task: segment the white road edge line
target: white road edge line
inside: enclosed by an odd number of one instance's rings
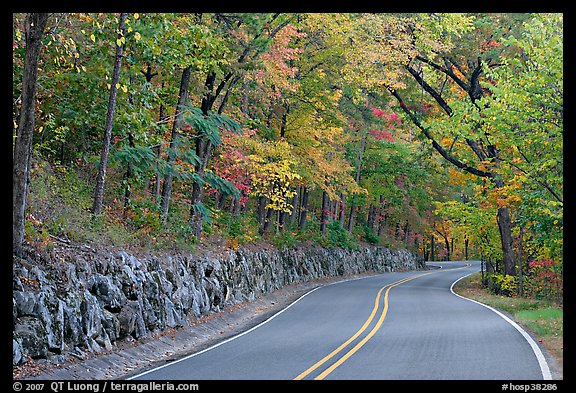
[[[530,345],[538,361],[544,380],[551,380],[553,379],[547,362],[540,348],[537,344],[527,332],[520,326],[515,322],[499,311],[487,305],[477,301],[460,295],[454,292],[453,288],[456,283],[461,280],[475,273],[475,272],[466,275],[461,277],[452,283],[450,287],[450,291],[455,295],[466,300],[476,303],[485,307],[496,313],[513,326],[517,330],[518,330]]]
[[[222,345],[247,334],[270,321],[291,307],[306,296],[319,289],[332,285],[349,281],[364,279],[376,276],[385,273],[375,273],[375,274],[362,277],[351,278],[338,281],[319,286],[309,291],[298,298],[283,309],[279,311],[267,319],[247,330],[234,336],[220,342],[207,348],[171,362],[162,365],[130,377],[125,380],[132,380],[143,376],[150,373],[172,365],[191,358],[206,352]]]

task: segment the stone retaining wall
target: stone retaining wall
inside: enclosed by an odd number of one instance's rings
[[[346,275],[372,271],[383,272],[424,268],[422,259],[405,250],[394,251],[384,248],[372,248],[355,251],[319,248],[269,249],[228,251],[218,257],[208,254],[201,256],[191,254],[140,258],[125,252],[103,254],[94,251],[76,252],[73,257],[60,257],[47,263],[35,263],[15,257],[13,267],[13,365],[21,365],[29,359],[46,359],[55,363],[63,362],[69,356],[84,357],[87,353],[113,349],[115,341],[125,339],[139,339],[159,330],[184,326],[201,316],[241,302],[248,301],[289,284],[324,277]]]

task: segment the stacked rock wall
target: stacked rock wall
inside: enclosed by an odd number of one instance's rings
[[[288,250],[264,249],[256,251],[243,250],[229,251],[218,257],[208,254],[201,256],[191,254],[156,257],[137,257],[125,252],[110,253],[80,252],[71,257],[37,263],[15,257],[13,268],[13,365],[21,365],[28,359],[47,359],[56,363],[62,362],[69,356],[83,357],[86,353],[113,349],[114,342],[124,339],[140,339],[160,330],[188,325],[191,321],[211,312],[217,312],[228,306],[247,301],[290,284],[318,278],[370,272],[384,272],[424,268],[422,259],[405,250],[394,251],[384,248],[372,248],[355,251],[319,248],[296,248]]]

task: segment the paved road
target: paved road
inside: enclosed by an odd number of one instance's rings
[[[550,378],[548,367],[537,346],[527,335],[493,310],[482,305],[455,295],[451,290],[452,284],[460,278],[479,270],[479,262],[447,262],[435,264],[442,269],[433,270],[389,273],[327,285],[310,292],[262,324],[240,335],[198,353],[135,376],[131,379],[156,380],[241,380],[330,379],[461,380],[480,379],[533,380]]]

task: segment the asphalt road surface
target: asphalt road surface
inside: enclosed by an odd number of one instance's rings
[[[458,279],[480,270],[479,262],[447,262],[433,263],[442,269],[388,273],[326,285],[311,291],[283,310],[256,327],[207,349],[132,377],[129,379],[152,380],[282,380],[302,379],[379,380],[527,380],[551,379],[548,366],[537,344],[520,328],[503,315],[488,307],[461,297],[452,292],[452,286]]]

